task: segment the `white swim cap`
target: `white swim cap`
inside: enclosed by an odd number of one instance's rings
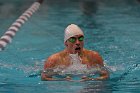
[[[64,40],[64,44],[66,41],[67,40],[71,37],[75,36],[76,35],[80,35],[78,34],[84,35],[83,31],[76,25],[74,24],[72,24],[68,25],[69,26],[65,29]]]

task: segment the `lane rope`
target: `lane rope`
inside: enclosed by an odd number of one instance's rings
[[[0,51],[4,50],[4,49],[7,45],[7,44],[11,43],[13,38],[16,34],[16,32],[18,32],[21,27],[25,22],[29,20],[29,19],[33,14],[34,13],[38,10],[43,1],[44,0],[39,0],[35,2],[20,16],[13,24],[12,24],[4,34],[5,35],[1,36],[0,41]]]

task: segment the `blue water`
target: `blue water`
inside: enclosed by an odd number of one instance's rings
[[[33,15],[29,21],[24,24],[16,35],[13,39],[12,43],[7,46],[4,51],[1,51],[0,56],[0,93],[50,93],[140,93],[139,85],[140,87],[140,58],[139,60],[140,54],[140,18],[140,2],[137,0],[46,0],[37,12]],[[98,81],[78,82],[56,81],[41,81],[39,73],[43,68],[44,60],[50,55],[56,52],[60,51],[64,49],[63,39],[63,35],[65,27],[70,23],[74,23],[79,25],[84,31],[85,35],[85,48],[93,50],[99,51],[108,67],[111,69],[110,74],[110,79],[106,81]],[[25,0],[10,0],[10,2],[0,1],[0,36],[2,36],[9,26],[31,5],[34,0],[30,0],[30,3]]]

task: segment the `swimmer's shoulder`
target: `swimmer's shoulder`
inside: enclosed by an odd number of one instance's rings
[[[84,49],[84,52],[91,55],[98,55],[100,54],[96,51],[92,50]]]
[[[97,60],[101,62],[103,62],[103,59],[99,53],[99,52],[92,50],[87,50],[86,48],[85,52],[88,52],[84,54],[86,54],[92,58]]]
[[[102,66],[103,66],[103,59],[99,53],[99,52],[91,50],[86,50],[89,54],[92,59],[98,64]]]
[[[56,53],[55,53],[48,57],[48,59],[58,60],[59,59],[65,55],[66,55],[65,51],[61,51]]]
[[[55,53],[48,57],[46,61],[45,62],[45,67],[55,67],[53,66],[57,65],[58,61],[60,60],[60,56],[59,52],[57,53]]]

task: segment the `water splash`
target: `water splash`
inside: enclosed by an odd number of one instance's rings
[[[20,70],[22,74],[23,72],[22,76],[29,77],[35,77],[40,76],[40,75],[42,71],[42,65],[39,65],[40,62],[35,62],[35,64],[33,66],[20,64],[10,64],[6,63],[1,60],[0,61],[0,70],[3,71],[8,70],[15,71],[19,72]],[[14,74],[9,72],[9,74],[15,75]]]

